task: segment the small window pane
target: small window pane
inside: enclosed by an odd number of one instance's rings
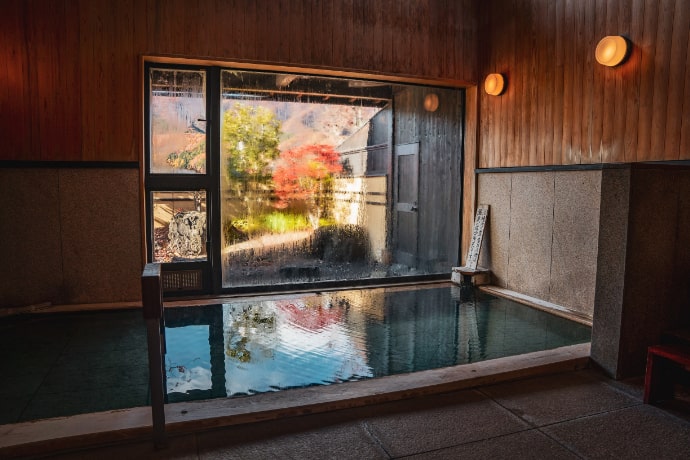
[[[202,191],[153,192],[153,202],[152,225],[154,236],[153,260],[158,263],[199,261],[207,258],[206,244],[207,238],[207,214],[206,191]]]
[[[206,174],[206,130],[205,71],[150,69],[150,129],[151,133],[150,162],[151,173],[176,174]]]

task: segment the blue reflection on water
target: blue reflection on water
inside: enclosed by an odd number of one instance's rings
[[[325,293],[282,296],[269,300],[240,300],[214,306],[166,309],[166,332],[169,400],[174,401],[243,395],[299,387],[328,384],[443,367],[548,349],[590,341],[591,328],[508,300],[477,292],[468,297],[461,297],[458,287],[445,286],[410,289],[384,288],[338,291]]]

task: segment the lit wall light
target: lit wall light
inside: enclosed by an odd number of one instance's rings
[[[425,96],[424,101],[424,109],[430,112],[433,112],[437,110],[439,105],[439,100],[438,96],[434,93],[430,93]]]
[[[595,58],[600,64],[611,67],[617,66],[625,60],[629,53],[630,49],[629,42],[623,36],[605,36],[598,44],[595,51]]]
[[[484,83],[484,89],[487,94],[496,96],[500,95],[504,91],[504,87],[505,83],[504,78],[501,74],[497,73],[492,73],[487,76]]]

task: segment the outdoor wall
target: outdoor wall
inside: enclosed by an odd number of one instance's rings
[[[492,284],[559,305],[590,317],[593,313],[597,263],[597,245],[599,230],[599,215],[601,170],[582,171],[548,171],[505,173],[483,173],[478,175],[478,191],[477,204],[489,204],[489,217],[478,264],[491,270]]]
[[[3,210],[3,217],[0,221],[0,251],[3,255],[2,277],[0,277],[0,307],[20,306],[49,303],[54,304],[135,301],[140,298],[140,288],[137,281],[142,266],[139,221],[139,171],[135,168],[47,168],[0,168],[0,206]]]

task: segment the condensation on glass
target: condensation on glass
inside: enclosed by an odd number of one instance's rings
[[[150,172],[156,174],[206,174],[206,76],[204,71],[150,69]]]
[[[390,164],[389,124],[391,96],[390,86],[359,81],[298,75],[223,70],[221,74],[220,204],[221,210],[223,287],[368,278],[385,276],[389,267],[388,228],[388,181],[385,174]]]
[[[158,191],[152,192],[152,211],[151,215],[153,236],[153,261],[159,263],[200,261],[207,260],[207,205],[206,190],[196,191]]]

